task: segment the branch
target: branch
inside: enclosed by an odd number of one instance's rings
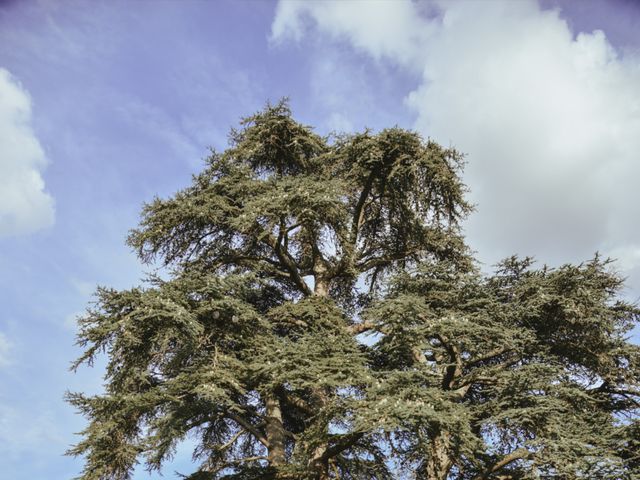
[[[495,375],[489,376],[484,376],[479,374],[475,374],[477,370],[463,376],[460,383],[458,383],[458,388],[462,388],[470,385],[474,383],[492,384],[495,385],[496,381]],[[501,364],[495,366],[488,372],[496,372],[503,371],[517,364],[522,360],[518,355],[511,360]]]
[[[423,249],[419,247],[410,248],[385,256],[372,257],[366,260],[362,260],[355,265],[361,272],[365,272],[375,267],[385,267],[395,261],[407,259],[411,255],[417,253]]]
[[[268,448],[268,442],[265,436],[252,424],[247,420],[239,415],[231,412],[225,412],[224,415],[228,418],[236,422],[247,431],[251,433],[258,441]]]
[[[448,389],[452,388],[455,380],[462,374],[462,360],[458,349],[456,345],[450,343],[448,339],[440,334],[436,332],[435,337],[443,346],[449,355],[452,365],[447,366],[445,375],[443,379],[443,385]]]
[[[327,448],[324,452],[321,457],[322,460],[325,461],[337,455],[356,444],[365,434],[362,432],[356,432],[339,436],[337,441],[331,446]]]
[[[285,235],[285,229],[279,227],[279,232],[276,240],[272,235],[268,235],[266,241],[267,245],[271,246],[281,263],[290,274],[292,279],[301,292],[307,296],[311,296],[313,292],[311,291],[309,287],[300,275],[299,269],[289,251],[283,246],[283,242]]]
[[[251,462],[260,461],[265,460],[263,461],[268,461],[268,457],[262,456],[252,456],[248,457],[243,458],[226,460],[223,464],[214,469],[208,471],[206,472],[214,475],[225,469],[235,465],[240,465]]]
[[[517,460],[526,459],[531,456],[531,452],[523,448],[520,448],[516,450],[505,456],[491,467],[484,473],[473,478],[473,480],[483,480],[489,478],[489,476],[503,468],[509,464]]]
[[[254,456],[250,457],[247,457],[235,460],[234,463],[238,463],[239,464],[261,460],[268,461],[268,457],[262,456]]]
[[[314,415],[318,412],[312,408],[307,402],[300,398],[291,395],[284,388],[280,388],[277,393],[281,398],[284,402],[300,410],[309,415]]]
[[[640,391],[636,391],[632,390],[616,388],[609,383],[608,381],[604,381],[603,384],[598,387],[586,390],[589,393],[603,393],[613,395],[619,395],[623,397],[633,404],[637,407],[640,407],[640,402],[636,398],[640,397]]]
[[[376,325],[372,322],[368,321],[363,321],[363,322],[351,325],[346,328],[352,335],[356,335],[376,329]]]
[[[473,367],[481,363],[488,361],[505,353],[510,352],[513,348],[504,346],[495,349],[482,356],[467,362],[466,367],[469,368]]]
[[[233,445],[239,438],[241,436],[245,433],[247,433],[247,430],[245,428],[241,428],[231,437],[229,441],[222,445],[215,447],[217,451],[221,452],[227,449]]]
[[[287,279],[291,279],[291,275],[288,271],[280,270],[281,263],[272,259],[267,257],[236,254],[230,254],[219,258],[219,263],[226,264],[232,263],[239,266],[243,265],[250,266],[250,262],[255,262],[257,263],[262,262],[268,265],[264,266],[270,268],[273,273]]]
[[[372,169],[366,181],[355,208],[350,235],[350,243],[353,249],[356,244],[359,231],[364,221],[364,206],[367,198],[371,190],[375,176],[375,169]]]
[[[426,364],[428,360],[424,353],[418,348],[414,346],[411,350],[411,356],[415,363],[420,364]]]

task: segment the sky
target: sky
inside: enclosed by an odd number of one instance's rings
[[[468,241],[487,271],[498,260],[512,254],[529,255],[551,265],[588,260],[597,251],[617,259],[615,268],[627,278],[626,298],[640,300],[640,160],[640,3],[629,0],[383,1],[270,2],[266,1],[104,1],[0,0],[0,305],[0,462],[3,474],[12,479],[64,479],[76,476],[83,462],[63,455],[85,423],[63,400],[64,391],[100,392],[102,382],[100,366],[73,374],[67,369],[80,350],[74,345],[75,319],[88,306],[97,285],[126,288],[139,284],[145,270],[124,243],[128,230],[136,226],[142,204],[156,196],[166,197],[188,184],[211,148],[225,149],[229,128],[270,102],[288,96],[296,118],[323,133],[402,126],[466,153],[465,181],[477,210],[464,225]],[[188,442],[179,451],[165,478],[189,464]],[[150,478],[140,469],[135,478]]]

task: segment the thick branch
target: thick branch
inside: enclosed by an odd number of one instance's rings
[[[266,238],[266,243],[273,248],[274,252],[284,268],[290,273],[291,278],[302,293],[308,296],[312,295],[312,292],[301,276],[299,269],[293,258],[287,249],[284,247],[283,242],[285,235],[285,229],[281,228],[278,235],[277,239],[270,235]]]
[[[443,380],[443,386],[447,389],[451,389],[453,386],[455,381],[462,373],[462,358],[456,345],[452,343],[445,337],[440,334],[436,334],[435,336],[440,342],[448,353],[452,364],[447,366]]]
[[[322,456],[322,460],[327,460],[341,453],[356,444],[364,435],[364,433],[360,432],[353,433],[342,435],[338,437],[337,441],[325,450]]]
[[[492,384],[496,384],[496,375],[483,375],[476,373],[478,370],[475,371],[467,374],[460,378],[457,387],[462,388],[475,383]],[[503,371],[517,364],[521,361],[521,357],[518,356],[501,364],[495,366],[490,369],[489,372],[496,372]]]
[[[499,347],[493,350],[482,356],[473,359],[466,363],[466,368],[471,368],[480,364],[486,362],[502,355],[511,351],[512,349],[511,347],[503,346],[504,347]]]
[[[356,335],[367,332],[376,328],[376,324],[372,322],[367,321],[363,321],[363,322],[351,325],[347,327],[348,330],[352,335]]]
[[[279,397],[281,398],[283,402],[300,410],[306,414],[310,415],[314,415],[317,413],[307,402],[300,398],[296,397],[292,395],[283,388],[280,388],[278,392]]]
[[[369,175],[366,181],[355,208],[350,235],[350,243],[352,248],[355,248],[357,241],[359,230],[364,222],[364,206],[372,187],[375,176],[375,170],[372,170]]]
[[[489,478],[492,474],[497,472],[514,461],[528,458],[531,456],[531,452],[523,448],[520,448],[506,455],[492,466],[484,473],[473,478],[473,480],[484,480]]]
[[[361,259],[356,265],[356,266],[360,272],[366,272],[375,267],[385,267],[391,264],[393,261],[404,260],[411,255],[419,252],[423,248],[419,247],[408,249],[388,255],[384,256],[371,257],[367,259]]]

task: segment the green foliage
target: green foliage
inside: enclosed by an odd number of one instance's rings
[[[140,226],[131,232],[129,242],[143,260],[170,267],[169,279],[150,277],[142,287],[121,291],[99,288],[94,305],[80,321],[78,343],[85,349],[74,368],[106,355],[105,392],[94,397],[70,392],[68,401],[90,420],[81,440],[69,453],[86,457],[82,480],[128,479],[138,462],[159,472],[185,438],[195,439],[194,471],[184,475],[189,479],[370,479],[415,478],[439,480],[570,478],[632,479],[640,475],[639,445],[640,349],[626,338],[640,315],[638,308],[617,298],[623,282],[599,256],[581,265],[536,269],[530,259],[507,258],[490,277],[481,275],[463,240],[458,224],[470,211],[459,176],[462,156],[400,128],[323,138],[293,119],[285,101],[244,120],[230,136],[230,149],[212,153],[203,172],[193,178],[192,185],[168,199],[156,199],[144,207]]]

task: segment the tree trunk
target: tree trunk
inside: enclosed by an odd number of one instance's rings
[[[266,397],[265,402],[266,409],[265,430],[268,446],[268,459],[269,463],[272,467],[276,467],[285,463],[285,431],[283,426],[281,406],[278,398],[273,393],[269,393]]]
[[[323,457],[328,447],[328,443],[321,443],[314,449],[309,465],[315,473],[315,480],[329,480],[328,467],[328,460]],[[325,277],[326,271],[325,265],[320,261],[316,261],[314,268],[314,296],[325,297],[329,297],[329,280]],[[320,387],[313,389],[313,399],[316,407],[320,409],[324,407],[327,402],[326,394]]]
[[[330,479],[328,471],[329,469],[328,458],[324,457],[328,447],[328,442],[321,442],[314,448],[308,464],[310,468],[314,473],[314,480],[326,480]],[[327,403],[327,393],[321,388],[314,388],[312,391],[312,400],[317,409],[321,409],[325,407]]]
[[[329,297],[329,292],[330,276],[328,276],[328,267],[322,256],[318,247],[314,247],[313,262],[314,292],[314,296]]]
[[[453,463],[449,455],[450,441],[450,436],[448,432],[439,432],[432,440],[429,449],[429,455],[424,470],[425,476],[425,480],[447,480],[448,475]]]

